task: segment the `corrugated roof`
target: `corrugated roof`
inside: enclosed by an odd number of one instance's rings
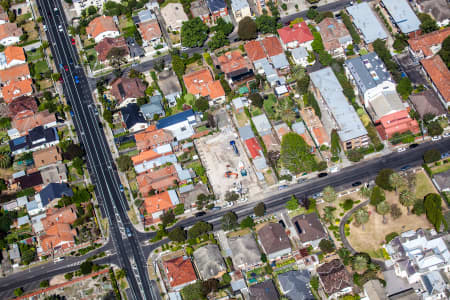
[[[403,33],[407,34],[416,31],[420,29],[421,22],[420,21],[406,0],[382,0],[382,1],[389,13],[392,17],[397,25]]]
[[[361,32],[366,43],[371,43],[378,39],[387,39],[387,34],[384,29],[367,2],[364,2],[347,7],[347,11],[353,17],[353,22],[356,26]]]

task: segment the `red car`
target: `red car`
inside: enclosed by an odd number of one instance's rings
[[[68,71],[69,69],[67,65],[64,66],[65,71]]]
[[[60,81],[58,82],[63,82],[63,79],[61,75],[58,80]]]
[[[71,41],[72,45],[75,45],[75,39],[73,38],[71,38]]]

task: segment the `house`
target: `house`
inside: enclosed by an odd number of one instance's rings
[[[274,260],[281,257],[291,253],[291,246],[289,238],[281,224],[275,223],[270,222],[262,227],[257,232],[259,240],[263,250],[266,254],[269,261]]]
[[[130,52],[125,39],[122,35],[118,37],[106,37],[100,41],[96,46],[95,44],[95,49],[97,53],[97,57],[99,61],[104,62],[108,61],[108,56],[110,53],[112,49],[122,49],[126,55],[122,56],[126,59],[129,58]]]
[[[247,140],[255,137],[252,129],[250,125],[245,125],[245,126],[238,128],[239,135],[242,140],[245,141]]]
[[[22,47],[14,46],[9,46],[5,48],[4,52],[0,53],[0,68],[1,70],[10,68],[14,66],[20,65],[26,63],[26,59],[24,51]]]
[[[138,78],[121,77],[115,80],[111,85],[111,93],[118,103],[119,108],[125,107],[131,103],[136,103],[138,98],[144,97],[145,93],[146,87],[142,80]]]
[[[191,108],[191,110],[184,111],[159,120],[156,125],[158,129],[164,129],[170,132],[174,137],[178,141],[184,140],[189,138],[196,133],[194,132],[193,126],[197,125],[197,117],[195,112]]]
[[[329,134],[326,131],[320,119],[316,114],[312,107],[305,107],[300,110],[300,115],[304,122],[305,123],[301,125],[305,125],[308,129],[309,133],[307,133],[305,128],[300,128],[302,127],[296,128],[302,133],[296,132],[302,136],[306,142],[310,145],[314,146],[314,142],[315,142],[316,145],[325,145],[329,146],[331,143]],[[309,144],[310,140],[313,144]],[[313,141],[311,137],[315,140]]]
[[[419,12],[430,14],[437,23],[439,27],[444,27],[450,24],[450,7],[447,0],[415,0],[416,6]]]
[[[444,278],[442,273],[438,271],[433,271],[421,276],[422,284],[426,290],[422,295],[423,299],[430,300],[439,299],[443,299],[448,298],[449,292],[447,282],[447,275],[444,280]]]
[[[164,70],[158,74],[158,84],[160,88],[170,107],[172,107],[176,105],[177,98],[181,97],[182,89],[178,78],[172,70]]]
[[[449,70],[439,55],[434,55],[436,56],[430,58],[424,59],[420,61],[424,70],[427,74],[429,79],[432,83],[432,88],[437,94],[444,106],[448,108],[450,105],[450,72]]]
[[[40,220],[45,231],[46,230],[57,224],[68,224],[72,225],[77,218],[77,210],[74,204],[68,206],[60,208],[51,208],[47,209],[45,217]]]
[[[44,210],[44,206],[43,208],[42,203],[35,200],[34,200],[32,201],[31,201],[26,204],[26,209],[29,216],[33,216],[37,215],[43,211]],[[35,229],[35,232],[39,231]],[[34,223],[33,222],[33,227],[34,227]],[[33,221],[33,217],[32,220]]]
[[[448,170],[448,171],[436,174],[433,177],[433,181],[440,192],[450,192],[450,170]]]
[[[156,125],[150,125],[145,131],[141,132],[135,134],[135,137],[137,149],[141,151],[150,150],[163,145],[170,144],[175,140],[172,134],[166,130],[162,129],[156,129]]]
[[[235,98],[232,100],[232,104],[234,108],[237,113],[241,113],[244,112],[244,108],[249,106],[249,102],[247,98],[245,97],[237,97],[239,98]]]
[[[18,27],[16,23],[2,23],[4,24],[0,24],[0,44],[6,47],[7,46],[15,44],[19,42],[21,37],[23,33],[22,28]]]
[[[226,273],[227,268],[220,251],[218,246],[215,244],[208,244],[204,246],[197,249],[193,252],[194,262],[197,270],[202,280],[207,280],[213,278],[219,278]]]
[[[254,159],[258,157],[262,157],[264,156],[262,150],[262,149],[255,137],[245,140],[245,143],[248,150],[252,159]]]
[[[127,107],[122,107],[120,111],[122,118],[124,124],[128,131],[133,133],[142,130],[146,129],[148,126],[148,124],[146,120],[140,110],[139,106],[135,103],[131,103],[126,106]]]
[[[56,127],[57,125],[56,117],[54,113],[51,113],[47,110],[41,111],[36,113],[31,110],[26,110],[16,114],[12,120],[12,127],[16,129],[19,136],[23,136],[28,135],[29,131],[37,127],[41,126],[45,129],[47,128]]]
[[[263,282],[259,283],[258,283],[249,287],[249,292],[250,300],[276,300],[280,299],[276,288],[272,280],[270,279],[269,279]]]
[[[409,51],[414,59],[419,60],[425,58],[429,58],[436,54],[440,51],[443,42],[450,34],[450,27],[447,27],[440,30],[429,33],[423,35],[415,36],[409,39],[408,40],[409,47]]]
[[[40,150],[33,152],[33,159],[35,167],[39,169],[48,165],[56,163],[62,161],[62,155],[60,150],[57,146],[53,146],[46,149]]]
[[[185,12],[181,3],[168,3],[167,5],[161,8],[161,14],[165,21],[168,31],[180,31],[182,26],[183,22],[188,21],[188,18]]]
[[[142,114],[145,118],[146,119],[150,121],[155,119],[156,115],[158,119],[165,116],[165,112],[163,107],[162,102],[163,99],[161,95],[157,94],[157,95],[149,97],[149,103],[145,104],[140,107],[140,110]]]
[[[303,47],[312,52],[311,42],[315,39],[309,28],[305,21],[298,23],[283,27],[277,30],[281,40],[282,44],[284,50],[293,49],[299,47]]]
[[[332,18],[324,18],[318,25],[318,29],[322,38],[323,43],[325,51],[326,51],[334,57],[345,57],[345,50],[352,42],[352,38],[349,32],[346,27],[342,21]]]
[[[231,6],[233,15],[236,22],[237,23],[239,23],[243,18],[252,16],[252,13],[249,4],[246,0],[231,0]]]
[[[86,28],[86,33],[88,34],[88,38],[93,38],[95,41],[95,43],[99,43],[102,40],[107,37],[112,38],[119,37],[120,33],[115,24],[113,17],[109,16],[104,16],[104,15],[95,18],[90,22]]]
[[[28,215],[24,215],[26,216],[18,217],[17,220],[17,225],[18,227],[28,224],[30,224],[30,220]]]
[[[67,169],[66,165],[62,163],[57,163],[59,164],[55,164],[44,167],[40,169],[42,179],[44,184],[55,183],[60,183],[67,182]]]
[[[206,0],[207,6],[210,12],[211,17],[211,21],[215,23],[217,19],[222,18],[228,16],[228,10],[226,2],[223,0]]]
[[[294,61],[297,65],[300,65],[304,67],[308,66],[311,63],[309,62],[308,61],[309,54],[305,47],[298,47],[291,50],[291,54]]]
[[[215,80],[207,67],[198,71],[192,72],[183,76],[183,80],[187,89],[188,93],[193,94],[196,98],[203,97],[208,98],[210,105],[218,104],[225,101],[225,92],[219,80]]]
[[[177,187],[179,180],[176,169],[174,165],[169,165],[171,166],[164,167],[154,171],[150,171],[139,174],[136,178],[139,188],[139,192],[144,196],[149,195],[149,191],[155,191],[159,192],[167,190],[168,188]]]
[[[12,243],[14,244],[10,244],[10,250],[8,251],[9,259],[13,261],[14,264],[16,264],[20,263],[21,259],[21,256],[19,247],[17,243]]]
[[[317,268],[317,272],[319,276],[319,281],[325,292],[330,297],[336,297],[344,295],[350,293],[353,289],[352,278],[348,271],[339,259],[335,259],[331,261],[322,265]]]
[[[39,237],[40,240],[39,244],[41,252],[38,251],[40,255],[45,255],[49,253],[62,252],[75,246],[75,238],[77,235],[76,229],[72,229],[70,225],[64,223],[62,224],[58,223],[45,230],[45,233]]]
[[[44,229],[41,220],[46,217],[46,213],[43,213],[36,215],[31,218],[32,226],[34,234],[35,233],[40,233],[44,231]],[[28,212],[28,213],[31,217],[29,209]],[[38,202],[34,201],[32,201],[36,204]],[[32,203],[31,201],[30,203]]]
[[[153,47],[159,44],[163,44],[161,42],[162,33],[157,20],[155,18],[154,20],[150,20],[138,24],[138,28],[143,40],[143,46],[146,47]]]
[[[180,290],[184,287],[191,284],[196,282],[197,278],[196,274],[193,267],[191,260],[186,256],[183,256],[176,258],[163,262],[164,270],[169,283],[170,287],[176,291]]]
[[[287,272],[279,274],[278,279],[280,286],[280,290],[283,295],[289,299],[294,300],[314,300],[315,298],[312,293],[309,286],[310,280],[310,274],[308,270],[292,270]]]
[[[450,269],[450,254],[447,241],[444,235],[437,234],[435,230],[427,230],[419,229],[416,231],[413,230],[405,232],[391,240],[388,244],[383,246],[391,258],[389,264],[394,264],[395,276],[406,279],[410,284],[415,283],[420,281],[422,275],[434,270],[448,272]]]
[[[258,265],[261,261],[261,254],[259,250],[258,246],[254,238],[250,232],[249,234],[241,236],[237,236],[228,238],[228,244],[231,251],[231,258],[234,266],[238,269],[247,269],[253,266]]]
[[[158,194],[144,198],[144,202],[140,209],[142,213],[143,217],[144,224],[150,224],[158,222],[161,216],[168,210],[173,208],[180,203],[177,194],[175,190],[169,190]]]
[[[382,0],[381,2],[383,7],[385,8],[389,16],[391,21],[402,33],[407,34],[417,33],[420,29],[421,22],[420,21],[409,4],[407,0]]]
[[[0,70],[0,78],[2,82],[6,85],[7,85],[13,82],[22,81],[31,78],[29,69],[28,64],[20,64],[6,69]]]
[[[29,110],[33,112],[37,112],[38,110],[38,106],[36,101],[33,97],[23,96],[25,97],[20,97],[13,100],[8,104],[8,114],[10,118],[14,118],[15,116],[21,112]]]
[[[385,40],[388,36],[384,28],[381,24],[373,11],[367,2],[363,2],[361,3],[355,4],[346,8],[347,12],[349,13],[352,18],[353,23],[362,35],[363,39],[366,44],[370,44],[378,39]]]
[[[328,238],[328,234],[323,227],[316,213],[311,213],[309,214],[304,214],[296,216],[292,218],[292,222],[296,228],[297,234],[303,246],[306,247],[309,245],[316,249],[319,245],[320,241]]]
[[[272,127],[270,123],[270,122],[265,114],[262,114],[251,118],[257,131],[260,136],[264,136],[271,133],[272,131]]]
[[[380,281],[377,279],[373,279],[368,281],[363,285],[363,290],[365,297],[361,299],[374,300],[388,300],[387,294],[385,289],[382,285]]]
[[[44,129],[42,126],[38,126],[29,131],[28,135],[17,138],[9,141],[10,148],[13,155],[16,155],[24,152],[31,151],[36,151],[42,149],[48,148],[55,145],[59,143],[59,137],[56,128],[48,128]]]
[[[191,13],[193,18],[199,17],[204,23],[210,23],[211,21],[210,13],[208,7],[205,0],[198,0],[196,1],[191,2],[190,11]]]
[[[35,200],[39,203],[39,202],[42,203],[42,206],[45,207],[51,202],[56,200],[60,200],[63,196],[71,197],[73,196],[73,192],[72,190],[67,183],[49,183],[46,187],[41,190],[40,193],[35,196]]]
[[[375,122],[376,127],[382,139],[388,139],[392,138],[396,133],[400,134],[408,132],[415,134],[420,133],[420,128],[418,122],[414,119],[411,118],[407,110],[404,109],[393,113],[387,114],[380,118]],[[388,101],[383,100],[378,103],[378,105],[387,105]],[[398,96],[394,93],[387,93],[383,95],[388,94]],[[390,107],[388,106],[381,109],[387,109]],[[380,106],[378,106],[377,110],[380,111]]]
[[[343,90],[336,77],[330,67],[328,67],[318,71],[312,72],[310,76],[312,83],[313,91],[316,95],[316,97],[327,109],[327,114],[322,115],[322,118],[327,117],[330,119],[336,129],[343,147],[345,151],[359,147],[364,147],[368,145],[369,139],[365,128],[353,107],[349,104],[342,91]]]
[[[274,130],[277,135],[278,138],[280,142],[282,141],[282,137],[291,131],[289,127],[286,123],[282,122],[274,126]]]
[[[5,102],[8,103],[17,98],[24,96],[30,96],[33,92],[32,80],[30,79],[26,79],[24,80],[11,82],[1,88],[1,93]]]
[[[235,271],[228,273],[230,275],[231,279],[230,285],[233,292],[234,293],[241,293],[247,291],[247,285],[243,275],[241,271]]]
[[[248,80],[254,77],[253,68],[251,63],[248,58],[244,58],[239,50],[233,50],[235,51],[230,51],[216,58],[215,56],[212,57],[214,63],[224,74],[230,85],[239,85]]]

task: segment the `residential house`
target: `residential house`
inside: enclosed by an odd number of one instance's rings
[[[231,251],[231,257],[233,264],[235,268],[244,270],[256,265],[258,265],[261,261],[261,254],[258,246],[254,238],[251,233],[241,236],[237,236],[228,238],[228,244]]]
[[[165,21],[168,31],[180,31],[182,26],[183,22],[188,21],[188,18],[185,12],[181,3],[168,3],[167,5],[161,8],[161,14]]]
[[[346,8],[347,12],[349,13],[352,18],[353,23],[359,31],[362,36],[365,43],[368,44],[374,43],[373,42],[378,39],[385,40],[388,36],[384,28],[367,2],[363,2],[361,3],[355,4]]]
[[[187,89],[188,93],[193,94],[197,99],[200,97],[204,97],[208,99],[211,106],[212,105],[222,103],[225,101],[225,92],[219,80],[214,80],[209,69],[205,68],[198,71],[192,72],[183,76],[183,80]]]
[[[14,244],[10,244],[10,250],[8,250],[9,259],[13,261],[14,264],[19,264],[21,260],[21,256],[19,247],[17,243],[12,243]]]
[[[88,34],[88,38],[93,38],[95,41],[95,43],[99,43],[102,40],[107,37],[112,38],[119,37],[120,33],[114,21],[113,17],[109,16],[104,16],[104,15],[95,18],[90,22],[86,28],[86,33]]]
[[[218,246],[215,244],[208,244],[196,249],[193,253],[194,261],[195,265],[201,279],[206,280],[213,278],[219,278],[226,273],[227,268],[220,251]]]
[[[30,71],[28,65],[29,64],[20,64],[6,69],[0,70],[0,78],[2,82],[4,85],[8,85],[9,83],[26,80],[31,78]]]
[[[117,37],[106,37],[101,40],[96,46],[95,44],[95,49],[97,53],[97,57],[99,61],[103,62],[107,62],[109,59],[109,55],[112,49],[121,49],[124,51],[125,55],[124,54],[124,59],[128,60],[130,53],[130,52],[125,39],[122,35]]]
[[[205,0],[198,0],[191,2],[190,11],[192,15],[193,18],[199,17],[204,23],[210,23],[211,21],[210,12],[207,5]]]
[[[158,222],[162,214],[168,210],[173,208],[180,203],[178,196],[175,190],[169,190],[158,194],[144,198],[144,202],[140,209],[142,214],[144,223],[146,225]]]
[[[158,84],[160,88],[170,107],[172,107],[176,105],[177,98],[181,97],[182,89],[179,80],[175,73],[171,70],[164,70],[158,74]]]
[[[349,32],[343,22],[339,20],[332,18],[324,18],[318,25],[318,29],[322,38],[323,43],[325,51],[326,51],[334,57],[345,57],[345,50],[348,46],[352,44],[352,38]]]
[[[450,170],[447,170],[447,171],[433,175],[433,181],[440,192],[450,192]]]
[[[0,7],[0,24],[4,24],[8,22],[9,22],[9,20],[8,13],[2,8],[4,7]]]
[[[333,297],[337,298],[338,297],[352,292],[353,289],[352,278],[348,271],[339,259],[335,259],[331,261],[326,263],[325,263],[317,268],[317,272],[319,276],[319,281],[325,292],[330,298]]]
[[[72,190],[67,183],[49,183],[46,187],[41,190],[40,193],[35,196],[35,201],[42,203],[42,207],[46,207],[47,205],[53,201],[57,201],[64,197],[64,196],[71,197],[73,196],[73,192]]]
[[[0,68],[1,70],[10,68],[14,66],[20,65],[26,63],[26,59],[24,51],[22,47],[14,46],[9,46],[5,48],[4,52],[0,53]]]
[[[19,136],[23,136],[28,135],[29,131],[37,127],[41,126],[45,129],[58,126],[57,125],[56,117],[54,113],[51,113],[47,110],[41,111],[36,113],[31,110],[25,110],[16,114],[12,120],[12,127],[16,129],[16,131]]]
[[[210,12],[211,17],[211,21],[215,23],[217,19],[222,18],[228,16],[228,10],[226,2],[223,0],[206,0],[207,5]]]
[[[46,213],[42,213],[31,217],[32,226],[34,234],[35,233],[40,233],[44,231],[44,228],[42,223],[41,220],[46,217]],[[34,205],[38,205],[36,201],[33,201],[28,203],[31,203],[29,204],[34,203]],[[27,206],[27,210],[29,215],[31,216],[30,211],[29,209],[28,211],[28,204]]]
[[[121,77],[115,80],[111,85],[111,93],[116,100],[119,108],[125,107],[131,103],[136,103],[137,99],[145,96],[146,87],[142,80],[138,78]]]
[[[45,217],[40,220],[45,231],[46,230],[57,224],[68,224],[72,225],[77,218],[77,210],[74,204],[68,206],[60,208],[51,208],[47,209]]]
[[[237,97],[239,98],[235,98],[232,100],[232,104],[234,108],[237,113],[242,113],[244,112],[244,108],[249,106],[249,102],[247,98],[245,97]]]
[[[447,0],[415,0],[416,6],[419,12],[426,13],[432,16],[437,23],[439,27],[444,27],[450,24],[450,7]]]
[[[35,167],[39,169],[48,165],[56,163],[62,161],[62,155],[60,150],[57,146],[53,146],[46,149],[40,150],[33,152],[33,159]]]
[[[179,180],[176,169],[174,165],[169,165],[171,166],[164,167],[154,171],[149,171],[139,174],[136,178],[139,188],[139,192],[144,196],[149,195],[149,192],[153,191],[159,192],[164,191],[168,189],[173,187],[177,187]]]
[[[308,66],[311,63],[309,62],[308,61],[309,54],[305,47],[298,47],[291,50],[291,54],[294,61],[297,65],[300,65],[304,67]]]
[[[280,299],[279,296],[278,292],[272,280],[270,279],[269,279],[263,282],[259,283],[258,283],[249,287],[249,292],[250,300],[276,300]]]
[[[157,95],[149,97],[149,103],[145,104],[140,107],[140,110],[142,114],[145,118],[146,119],[150,121],[155,119],[156,115],[158,119],[165,116],[165,112],[162,103],[163,98],[161,95],[157,94]]]
[[[163,262],[164,268],[170,287],[176,291],[180,290],[184,287],[191,284],[195,283],[197,279],[196,273],[195,272],[191,261],[189,257],[185,256],[180,257],[176,258]]]
[[[314,39],[314,37],[305,21],[291,25],[278,29],[278,33],[280,37],[282,44],[284,50],[293,49],[299,47],[303,47],[312,52],[311,44]]]
[[[327,239],[328,235],[321,223],[316,213],[311,213],[307,214],[304,214],[296,216],[292,218],[292,222],[297,231],[297,234],[303,246],[306,247],[310,245],[314,248],[318,248],[319,244],[322,239]]]
[[[419,19],[416,15],[413,10],[410,6],[407,0],[382,0],[381,2],[383,7],[385,8],[388,14],[393,25],[395,25],[400,31],[400,32],[408,35],[409,34],[419,33],[421,23]]]
[[[25,96],[30,96],[33,92],[32,80],[30,78],[18,81],[10,81],[5,85],[1,88],[1,93],[3,98],[6,103],[10,103],[13,100],[20,97]],[[17,66],[12,68],[12,69],[17,68],[22,68],[21,66]]]
[[[288,235],[286,233],[282,225],[278,223],[274,223],[270,222],[262,227],[257,232],[259,240],[263,250],[266,254],[269,261],[274,260],[291,253],[291,246]]]
[[[36,151],[42,149],[48,148],[55,145],[59,143],[59,137],[56,128],[48,128],[44,129],[42,126],[38,126],[29,131],[28,135],[17,138],[9,141],[10,148],[13,155],[15,155],[30,151]]]
[[[314,300],[315,298],[312,293],[310,289],[310,274],[308,270],[290,270],[292,271],[285,272],[278,275],[278,279],[280,286],[280,290],[282,294],[286,297],[291,300]]]
[[[390,257],[390,264],[394,264],[395,275],[401,278],[405,278],[410,284],[421,281],[421,276],[431,271],[440,270],[448,273],[450,269],[450,254],[447,240],[444,235],[437,234],[435,230],[427,230],[419,229],[416,231],[412,230],[403,233],[392,240],[384,246]]]
[[[422,299],[427,300],[441,299],[445,299],[449,297],[449,288],[447,282],[447,276],[442,273],[438,271],[432,271],[428,273],[421,276],[422,285],[424,286],[425,290],[422,294]]]
[[[2,209],[6,211],[10,211],[17,210],[18,208],[17,201],[13,200],[2,204],[1,207]]]
[[[271,126],[270,122],[265,114],[262,114],[251,118],[257,131],[260,136],[264,136],[268,134],[271,134],[272,130],[272,126]]]
[[[26,216],[18,217],[17,220],[17,226],[20,227],[24,225],[30,224],[30,220],[28,215],[24,215]]]
[[[146,48],[150,47],[154,48],[158,45],[162,45],[163,43],[161,40],[162,36],[161,29],[160,29],[158,21],[155,19],[151,20],[149,20],[138,24],[138,29],[142,37],[143,41],[143,47]]]
[[[301,130],[303,133],[299,133],[305,140],[309,145],[308,140],[312,141],[310,137],[314,138],[315,145],[325,145],[329,146],[331,144],[330,137],[327,133],[320,119],[316,114],[312,107],[304,107],[300,112],[301,117],[308,128],[309,134],[305,132],[305,129]],[[299,129],[301,128],[296,128]]]
[[[44,206],[43,208],[42,203],[35,200],[31,201],[26,204],[26,209],[29,216],[34,216],[39,214],[44,211]],[[38,230],[34,229],[35,232],[41,231],[43,230]],[[35,227],[33,223],[33,228]],[[33,218],[32,217],[32,222],[33,222]]]
[[[147,171],[164,165],[168,163],[172,163],[173,164],[177,162],[177,157],[172,153],[172,149],[170,145],[165,145],[157,147],[153,150],[148,150],[141,153],[137,155],[132,157],[132,159],[136,173],[139,174]]]
[[[367,146],[369,139],[365,128],[353,107],[349,104],[342,91],[343,90],[331,68],[327,67],[318,71],[312,72],[310,76],[312,83],[313,91],[316,95],[316,97],[321,104],[326,107],[326,114],[322,115],[322,118],[326,117],[329,118],[336,129],[343,147],[345,151],[356,148]]]
[[[67,169],[66,165],[62,163],[57,163],[59,164],[55,164],[44,167],[40,169],[41,175],[44,185],[46,184],[53,183],[60,183],[67,182]]]
[[[231,6],[233,15],[235,19],[236,23],[239,23],[243,18],[252,16],[249,3],[245,0],[231,0]]]
[[[254,138],[255,136],[251,127],[251,125],[245,125],[245,126],[238,128],[239,135],[242,140],[245,141],[249,139]]]
[[[251,63],[248,58],[244,58],[239,50],[233,50],[235,51],[230,51],[216,58],[215,56],[212,57],[214,63],[225,75],[230,85],[239,85],[248,80],[254,77],[253,68]]]
[[[46,229],[44,234],[39,237],[40,242],[39,243],[40,249],[38,249],[38,253],[41,255],[51,254],[57,252],[62,252],[75,246],[75,238],[77,235],[77,230],[71,228],[70,224],[63,223],[63,224],[58,223]]]
[[[243,275],[241,271],[235,271],[228,273],[230,275],[231,279],[230,285],[232,290],[234,294],[240,293],[248,291],[247,288],[246,280],[245,280]]]
[[[145,131],[141,132],[135,134],[135,137],[137,149],[141,151],[150,150],[163,145],[170,144],[175,140],[172,134],[166,130],[162,129],[156,129],[156,125],[150,125]]]
[[[380,281],[377,279],[373,279],[368,281],[363,285],[363,290],[365,297],[361,299],[374,300],[388,300],[387,294],[385,289],[382,285]]]
[[[289,126],[286,123],[282,122],[274,126],[274,130],[277,135],[278,138],[280,142],[281,143],[283,136],[292,131],[290,130]]]
[[[262,150],[262,149],[255,137],[254,137],[244,141],[247,148],[249,152],[252,159],[254,159],[258,157],[262,157],[264,156]]]
[[[13,118],[18,114],[23,111],[29,110],[33,112],[37,112],[38,110],[38,106],[36,101],[33,97],[23,96],[25,97],[20,97],[13,100],[8,104],[8,114],[10,118]]]
[[[422,66],[429,78],[432,83],[432,87],[445,107],[450,107],[450,72],[449,70],[439,55],[436,55],[433,57],[421,60]]]
[[[156,125],[158,129],[164,129],[170,132],[174,137],[178,141],[184,140],[189,138],[196,133],[195,132],[193,126],[198,124],[196,113],[192,110],[187,110],[164,118],[158,121]]]
[[[0,44],[6,47],[7,46],[15,44],[19,42],[21,37],[23,33],[22,28],[18,27],[16,23],[8,23],[10,22],[6,23],[0,24]]]
[[[429,33],[422,35],[412,37],[408,41],[409,47],[409,51],[413,58],[419,60],[425,58],[429,58],[436,54],[440,51],[443,42],[450,34],[450,27],[448,27],[440,30]]]
[[[135,132],[143,130],[147,128],[148,124],[146,120],[140,110],[139,106],[135,103],[131,103],[126,106],[127,107],[122,107],[120,111],[124,125],[129,132]]]

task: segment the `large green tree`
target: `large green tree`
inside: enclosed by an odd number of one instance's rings
[[[389,213],[391,208],[389,204],[385,201],[381,201],[376,207],[377,213],[378,213],[383,216],[383,223],[386,224],[386,214],[388,214]]]
[[[192,48],[199,47],[203,46],[203,45],[206,40],[208,36],[208,26],[202,22],[202,20],[198,17],[197,17],[184,22],[181,29],[181,38],[182,46]]]
[[[255,216],[259,217],[264,216],[266,210],[265,205],[263,202],[261,202],[257,204],[254,208],[254,212]]]
[[[337,194],[334,188],[330,186],[326,186],[323,190],[323,200],[329,203],[336,201],[337,197]]]
[[[340,139],[336,129],[333,129],[331,132],[331,152],[333,156],[334,157],[338,157],[340,152],[341,152]]]
[[[418,16],[421,22],[420,29],[421,29],[423,33],[429,33],[440,29],[436,22],[429,14],[425,13],[419,13]]]
[[[441,159],[441,154],[439,150],[437,149],[431,149],[426,151],[425,150],[424,157],[424,162],[427,163],[432,163],[437,161]]]
[[[232,212],[227,212],[222,218],[221,224],[222,222],[222,228],[225,230],[231,230],[233,229],[238,225],[237,218],[236,214]]]
[[[435,228],[439,231],[441,226],[444,221],[444,220],[442,212],[442,200],[440,194],[431,193],[427,195],[426,195],[424,199],[424,206],[426,215],[429,221],[433,224]]]
[[[196,238],[212,230],[212,225],[203,221],[199,221],[191,227],[188,231],[188,237],[189,239]]]
[[[215,50],[229,44],[230,43],[227,37],[222,31],[218,31],[210,40],[208,43],[208,47],[212,50]]]
[[[176,227],[168,233],[168,236],[170,240],[177,242],[182,242],[186,240],[186,233],[184,229],[180,227]]]
[[[411,94],[413,90],[410,79],[406,77],[403,77],[399,82],[396,88],[397,92],[401,95],[404,100],[408,98]]]
[[[414,205],[416,199],[415,198],[413,194],[410,190],[404,190],[400,192],[399,196],[399,200],[402,205],[406,207],[407,207],[408,213],[409,215],[410,211],[410,207]]]
[[[369,214],[367,210],[364,208],[360,208],[362,209],[358,209],[355,213],[355,220],[358,225],[362,225],[362,229],[364,230],[364,224],[368,222],[369,218]]]
[[[289,210],[296,210],[299,206],[298,200],[296,199],[294,195],[292,195],[290,200],[286,202],[286,208]]]
[[[380,170],[375,180],[375,183],[384,190],[393,191],[394,189],[390,182],[390,176],[395,172],[391,169],[387,168]]]
[[[280,159],[284,167],[294,174],[297,174],[303,172],[309,172],[313,171],[316,167],[317,163],[314,157],[310,152],[310,146],[308,146],[302,137],[295,133],[291,132],[283,136],[281,146],[281,150]]]
[[[256,18],[256,24],[259,32],[263,34],[269,33],[273,33],[276,34],[279,27],[277,20],[275,17],[266,15],[262,15]]]
[[[245,17],[239,22],[238,29],[238,35],[241,40],[251,40],[257,37],[257,25],[255,21],[250,17]]]
[[[372,190],[370,197],[370,204],[376,207],[378,204],[384,201],[385,201],[385,194],[384,190],[379,187],[380,186],[375,186]]]
[[[447,66],[450,70],[450,36],[448,36],[443,42],[441,47],[442,47],[440,51],[439,50],[439,54],[443,61]]]

